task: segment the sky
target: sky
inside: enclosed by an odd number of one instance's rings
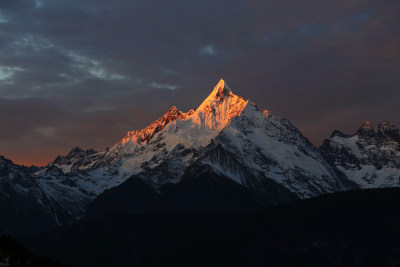
[[[184,111],[197,107],[222,77],[236,94],[256,102],[260,109],[266,108],[275,114],[288,119],[318,147],[335,129],[352,134],[367,119],[375,126],[385,118],[400,127],[400,0],[339,0],[331,1],[309,0],[180,0],[159,1],[115,0],[0,0],[0,154],[22,165],[45,165],[59,155],[65,155],[74,146],[102,150],[115,144],[130,130],[143,128],[164,114],[173,105]]]

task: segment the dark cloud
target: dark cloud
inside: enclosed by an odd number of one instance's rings
[[[43,163],[77,145],[102,149],[115,143],[128,130],[144,126],[164,113],[172,104],[185,111],[198,105],[222,76],[238,95],[255,100],[259,106],[288,118],[317,145],[336,128],[351,133],[365,120],[376,122],[386,119],[399,124],[400,75],[400,2],[393,0],[301,1],[290,0],[176,1],[136,1],[42,0],[6,1],[0,1],[0,122],[4,129],[0,134],[0,153],[24,163]]]

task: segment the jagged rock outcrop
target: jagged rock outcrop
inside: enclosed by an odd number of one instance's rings
[[[121,143],[124,144],[128,142],[133,142],[138,144],[147,143],[153,138],[155,134],[162,130],[167,124],[178,119],[182,120],[186,120],[188,117],[194,113],[193,108],[186,113],[182,113],[184,112],[178,110],[174,105],[163,117],[161,117],[144,129],[141,129],[136,131],[132,131],[128,132],[126,136],[122,139]]]
[[[336,131],[332,134],[331,138],[324,141],[320,151],[331,165],[342,173],[350,180],[356,183],[362,188],[391,187],[400,186],[400,133],[398,128],[387,121],[383,121],[378,126],[377,133],[373,128],[370,122],[364,122],[362,126],[352,135],[346,135]]]

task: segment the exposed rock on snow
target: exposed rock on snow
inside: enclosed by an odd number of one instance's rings
[[[337,131],[333,133],[331,139],[325,140],[321,148],[323,154],[331,165],[343,173],[350,180],[355,182],[362,188],[396,187],[400,185],[400,133],[398,128],[387,121],[384,121],[378,125],[378,131],[375,132],[370,122],[364,122],[354,135],[344,135]]]

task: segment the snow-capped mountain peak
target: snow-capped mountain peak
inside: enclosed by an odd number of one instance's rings
[[[232,91],[222,78],[210,94],[195,111],[192,109],[185,113],[172,106],[166,114],[155,121],[147,127],[143,129],[133,131],[129,131],[123,139],[117,145],[128,148],[148,143],[155,135],[163,130],[172,122],[179,120],[182,122],[178,123],[173,123],[170,127],[174,128],[174,132],[178,127],[181,131],[185,131],[184,135],[190,136],[189,132],[201,130],[203,131],[216,133],[220,131],[229,123],[232,118],[241,114],[248,102],[242,98],[232,93]],[[135,150],[131,148],[124,150],[131,151]]]
[[[211,94],[210,93],[209,98],[215,98],[219,101],[225,97],[225,96],[229,96],[232,92],[232,91],[230,88],[222,78],[215,87]]]
[[[248,102],[242,98],[232,93],[232,91],[223,79],[221,79],[209,96],[205,99],[195,112],[191,118],[194,123],[201,128],[207,128],[211,130],[215,130],[220,131],[229,123],[232,118],[240,115]]]

